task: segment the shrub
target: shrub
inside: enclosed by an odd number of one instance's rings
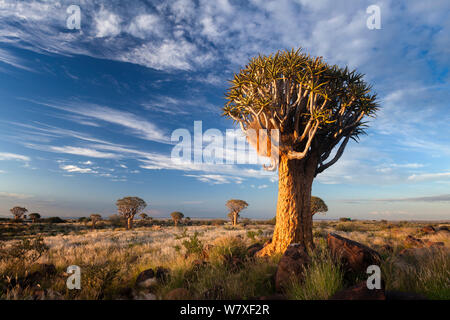
[[[17,263],[19,262],[31,264],[38,260],[44,253],[48,251],[48,246],[44,242],[42,238],[36,238],[32,240],[24,239],[15,243],[8,247],[6,247],[0,242],[0,258],[5,261],[12,260],[13,263]]]
[[[41,222],[50,223],[63,223],[67,222],[59,217],[50,217],[48,218],[41,219]]]
[[[199,238],[198,240],[199,233],[195,232],[193,236],[189,237],[189,240],[184,240],[182,243],[186,250],[186,254],[189,255],[201,255],[203,251],[203,244]]]
[[[259,229],[260,230],[255,231],[251,230],[247,231],[247,237],[253,241],[257,240],[255,238],[262,235],[263,233],[263,231]]]

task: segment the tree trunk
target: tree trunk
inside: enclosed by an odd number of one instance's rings
[[[280,156],[279,171],[279,184],[277,208],[275,230],[271,241],[256,255],[261,256],[272,255],[276,253],[283,253],[291,243],[299,243],[308,248],[313,248],[312,223],[312,216],[310,210],[311,191],[315,170],[317,166],[317,160],[311,156],[307,159],[297,160],[289,160],[285,155]]]
[[[128,218],[127,223],[127,229],[129,230],[133,228],[133,217],[129,217],[131,218]]]
[[[233,226],[236,226],[237,224],[237,219],[238,215],[235,211],[233,214]]]

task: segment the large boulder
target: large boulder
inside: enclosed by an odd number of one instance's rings
[[[303,277],[305,266],[309,264],[311,260],[304,246],[300,244],[292,244],[288,246],[288,247],[279,262],[276,273],[275,278],[275,287],[277,292],[283,292],[291,282],[295,279],[301,281]]]
[[[331,232],[327,237],[327,243],[332,255],[336,258],[340,260],[346,273],[365,273],[369,265],[380,265],[381,257],[378,252],[358,242],[345,238]]]
[[[138,287],[145,288],[149,288],[157,284],[158,280],[157,281],[156,275],[153,269],[148,269],[141,272],[136,279],[135,286]]]
[[[333,295],[330,299],[333,300],[386,300],[385,293],[383,287],[380,289],[368,289],[366,281],[362,281],[356,285],[346,289],[339,291]]]

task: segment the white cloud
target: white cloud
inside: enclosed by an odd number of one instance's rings
[[[446,179],[450,178],[450,172],[443,172],[439,173],[430,173],[414,174],[409,176],[408,179],[408,180],[415,181],[419,181],[438,180]]]
[[[16,154],[12,153],[0,152],[0,161],[3,160],[15,160],[28,162],[31,159],[27,156]]]
[[[93,171],[92,169],[88,168],[81,168],[77,166],[73,165],[66,165],[59,167],[63,170],[72,173],[74,172],[79,173],[92,173]]]
[[[134,36],[138,38],[144,39],[155,35],[158,36],[163,36],[164,30],[164,21],[156,15],[152,14],[143,14],[135,17],[132,21],[128,27],[127,32]]]
[[[111,12],[107,10],[102,6],[99,12],[95,15],[96,33],[96,37],[113,37],[118,35],[121,31],[120,22],[121,24],[121,19],[118,15]]]
[[[244,179],[239,177],[221,175],[213,174],[197,174],[199,175],[191,174],[185,174],[184,176],[196,178],[198,180],[202,182],[213,184],[225,184],[232,183],[241,184]]]
[[[111,153],[100,152],[100,151],[93,149],[80,147],[64,146],[61,147],[57,146],[50,146],[47,150],[53,152],[71,154],[81,156],[97,158],[107,158],[111,159],[120,157],[119,156],[119,155]]]

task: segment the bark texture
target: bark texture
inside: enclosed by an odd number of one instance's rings
[[[310,211],[311,189],[317,162],[313,157],[300,160],[295,159],[289,160],[285,155],[280,156],[279,171],[279,184],[276,219],[276,223],[272,241],[265,246],[257,255],[260,256],[272,255],[276,253],[284,253],[288,246],[293,243],[298,243],[308,248],[313,248],[312,223],[312,216]]]

